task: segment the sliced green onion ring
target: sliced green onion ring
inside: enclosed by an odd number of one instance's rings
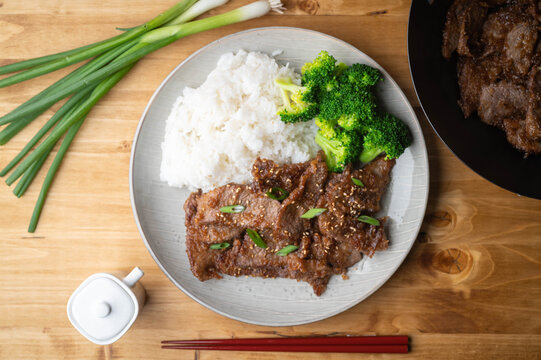
[[[271,190],[266,193],[266,196],[272,199],[276,200],[281,201],[285,199],[289,196],[289,194],[285,189],[278,187],[273,187]]]
[[[261,248],[266,248],[268,247],[267,244],[266,244],[258,233],[257,231],[250,229],[246,229],[247,234],[256,245]]]
[[[313,208],[309,210],[302,215],[300,217],[304,219],[311,219],[320,215],[326,211],[328,210],[325,208]]]
[[[356,178],[352,177],[351,178],[352,182],[356,185],[360,187],[364,187],[365,186],[363,182],[360,180]]]
[[[281,256],[285,256],[294,251],[298,249],[298,246],[294,245],[288,245],[286,246],[277,252],[276,251],[276,255]]]
[[[221,208],[220,207],[220,212],[225,213],[240,213],[244,211],[245,209],[246,208],[242,205],[231,205],[229,206],[225,206]]]
[[[208,247],[211,249],[219,250],[228,248],[230,245],[230,243],[226,242],[222,242],[224,243],[218,243],[212,244]]]
[[[380,226],[380,224],[379,220],[376,219],[366,215],[362,215],[358,217],[358,220],[365,223],[376,226]]]

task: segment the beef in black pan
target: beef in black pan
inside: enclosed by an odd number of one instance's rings
[[[483,122],[501,129],[505,132],[508,142],[527,156],[531,154],[541,154],[541,105],[540,96],[541,38],[539,34],[541,15],[541,2],[532,0],[485,1],[479,0],[455,0],[450,7],[447,14],[443,37],[442,54],[446,59],[451,59],[454,53],[458,55],[457,72],[460,94],[459,104],[466,118],[476,113]]]

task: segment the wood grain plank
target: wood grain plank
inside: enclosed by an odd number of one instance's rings
[[[374,16],[379,15],[392,15],[401,16],[409,11],[409,2],[398,0],[313,0],[282,0],[288,15],[331,15],[335,16],[346,15]],[[67,16],[84,13],[94,12],[97,7],[94,3],[84,0],[57,0],[53,2],[46,0],[34,0],[30,2],[13,0],[4,0],[2,12],[9,14],[21,14]],[[133,0],[127,8],[125,0],[109,0],[100,8],[100,15],[110,16],[122,22],[129,10],[129,19],[144,22],[177,2],[173,0],[154,0],[150,6],[145,0]],[[233,0],[218,9],[210,11],[208,15],[225,12],[249,3],[253,0]],[[272,16],[279,16],[273,12]]]

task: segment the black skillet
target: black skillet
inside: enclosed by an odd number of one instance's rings
[[[523,153],[515,149],[506,141],[505,134],[498,129],[484,124],[475,116],[465,119],[457,103],[459,95],[456,73],[456,58],[450,61],[445,60],[441,54],[442,33],[446,12],[453,0],[413,0],[410,10],[408,29],[408,55],[411,75],[417,95],[426,116],[441,139],[457,157],[475,172],[498,186],[523,196],[541,199],[541,155],[523,157]]]

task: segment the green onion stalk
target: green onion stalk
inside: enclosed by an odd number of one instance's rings
[[[32,155],[37,154],[36,162],[39,162],[42,157],[51,150],[59,139],[53,136],[58,127],[68,129],[64,131],[57,131],[57,133],[66,132],[66,135],[63,140],[47,174],[44,181],[33,212],[28,230],[32,234],[36,228],[50,187],[57,171],[70,145],[79,129],[82,125],[88,113],[93,105],[98,101],[128,73],[132,66],[129,66],[101,83],[94,89],[88,98],[80,103],[69,115],[65,121],[57,126],[43,144],[49,140],[53,144],[46,148],[42,153],[35,151]]]
[[[13,191],[14,195],[20,198],[26,191],[36,176],[46,160],[49,154],[53,148],[50,148],[47,152],[40,157],[24,174],[21,179],[17,184]]]
[[[0,88],[19,83],[87,59],[94,58],[85,64],[56,82],[10,112],[0,117],[0,126],[8,125],[0,131],[0,145],[5,144],[25,127],[54,104],[64,99],[69,98],[22,149],[0,172],[0,176],[4,176],[11,172],[6,181],[9,186],[19,179],[13,193],[18,197],[22,196],[35,178],[56,145],[60,142],[60,146],[44,180],[31,220],[28,231],[34,233],[50,187],[57,171],[76,134],[94,105],[120,81],[141,58],[148,54],[184,37],[204,31],[244,21],[265,15],[272,9],[280,13],[283,8],[280,0],[260,0],[228,12],[199,20],[191,21],[196,17],[214,8],[224,4],[229,0],[183,0],[147,23],[128,29],[121,29],[124,33],[103,41],[67,51],[24,61],[0,67],[0,74],[16,73],[0,80]]]
[[[67,75],[33,97],[12,111],[12,113],[20,112],[22,108],[26,107],[35,102],[61,89],[72,82],[78,80],[83,79],[87,76],[110,62],[132,47],[134,43],[126,43],[101,55]],[[31,113],[27,118],[9,126],[0,132],[0,145],[7,143],[11,138],[19,132],[32,121],[44,112],[48,108],[42,108],[41,110]],[[11,121],[0,121],[0,125],[3,125]]]
[[[168,26],[156,29],[144,34],[130,49],[106,66],[81,79],[70,81],[52,94],[48,94],[21,108],[16,109],[0,118],[0,125],[15,121],[47,108],[66,97],[88,86],[94,85],[128,65],[132,64],[148,54],[170,44],[179,39],[189,35],[259,17],[271,10],[270,2],[261,0],[226,13],[203,19],[177,25]]]
[[[34,208],[28,230],[29,234],[35,232],[48,192],[57,170],[61,163],[64,156],[67,151],[77,132],[83,123],[86,117],[86,114],[75,124],[69,129],[56,155],[43,183],[38,199]],[[44,155],[38,161],[43,161]]]
[[[52,126],[58,123],[58,121],[65,121],[64,119],[60,120],[63,115],[65,119],[68,119],[82,102],[88,97],[92,89],[88,89],[89,91],[82,92],[71,98],[45,125],[11,162],[2,171],[2,173],[7,173],[31,148]],[[34,163],[33,162],[24,173],[13,192],[17,197],[21,197],[29,186],[41,168],[50,153],[53,149],[56,143],[55,141]],[[64,108],[69,110],[63,111]]]
[[[161,14],[151,20],[124,33],[103,41],[88,45],[68,51],[11,64],[0,67],[0,74],[5,74],[27,69],[33,68],[26,71],[0,80],[0,87],[4,87],[45,74],[50,72],[95,56],[135,38],[144,33],[160,26],[176,18],[194,4],[198,0],[183,0]]]
[[[104,80],[96,87],[88,98],[76,106],[63,121],[56,126],[47,138],[35,148],[33,152],[25,158],[7,179],[6,182],[9,186],[14,182],[36,161],[47,151],[56,144],[57,141],[74,125],[81,119],[85,117],[94,105],[128,72],[133,65],[130,65],[112,76]]]
[[[94,89],[90,88],[77,94],[68,100],[53,116],[11,162],[2,171],[2,173],[9,172],[10,169],[27,154],[31,147],[35,145],[53,125],[59,126],[60,123],[67,121],[89,96]],[[53,149],[57,142],[53,142],[48,148],[24,173],[13,192],[17,197],[21,197],[29,186],[41,168],[50,153]]]

